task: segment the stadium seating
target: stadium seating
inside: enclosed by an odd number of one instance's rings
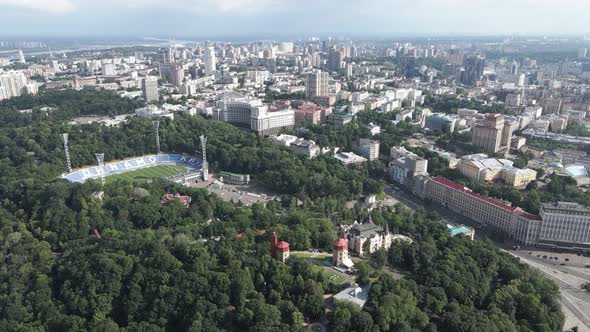
[[[151,155],[123,160],[109,163],[106,163],[103,167],[95,166],[78,169],[70,173],[64,174],[61,177],[71,182],[77,182],[82,183],[89,179],[99,178],[104,171],[104,176],[113,175],[153,166],[169,164],[173,164],[186,167],[192,170],[199,170],[202,166],[202,160],[199,158],[187,155],[175,154],[162,154],[158,155]]]

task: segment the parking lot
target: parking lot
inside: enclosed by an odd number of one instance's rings
[[[253,184],[241,185],[223,184],[219,182],[215,178],[211,177],[208,181],[193,184],[193,187],[203,188],[208,190],[210,192],[216,194],[225,201],[236,203],[241,202],[242,205],[249,206],[258,202],[263,203],[267,202],[275,198],[275,196],[265,191],[261,188]]]

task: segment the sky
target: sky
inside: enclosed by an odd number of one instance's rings
[[[585,19],[590,10],[590,0],[348,0],[0,0],[0,36],[45,36],[66,37],[70,36],[175,37],[255,37],[356,36],[451,35],[488,35],[506,34],[539,35],[586,34],[590,32],[590,26]]]

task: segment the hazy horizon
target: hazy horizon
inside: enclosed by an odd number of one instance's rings
[[[584,14],[590,10],[590,2],[575,0],[513,0],[509,1],[475,0],[422,0],[408,1],[366,0],[362,2],[350,0],[333,1],[328,0],[106,0],[98,2],[90,0],[0,0],[0,35],[6,36],[113,37],[151,36],[156,37],[176,36],[197,38],[204,37],[294,37],[338,35],[355,37],[436,36],[564,35],[583,35],[589,32],[590,28],[585,25]]]

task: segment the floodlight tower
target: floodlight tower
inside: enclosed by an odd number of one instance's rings
[[[206,181],[208,180],[208,164],[206,156],[206,149],[207,137],[201,134],[200,138],[202,150],[202,168],[203,180]]]
[[[160,147],[159,128],[160,122],[158,121],[152,121],[153,125],[156,142],[156,148],[157,155],[159,155],[161,151]]]
[[[61,135],[63,142],[66,159],[67,169],[68,173],[71,173],[72,171],[71,160],[69,151],[68,138],[68,133],[64,133]]]
[[[104,153],[97,153],[95,154],[99,168],[99,172],[100,174],[102,187],[104,187],[105,182],[104,173]]]

